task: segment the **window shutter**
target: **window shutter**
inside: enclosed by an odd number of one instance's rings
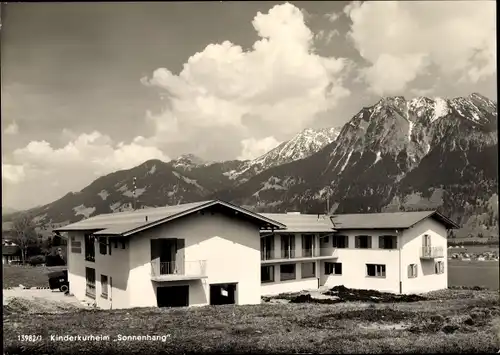
[[[367,236],[367,240],[368,248],[372,248],[372,236]]]
[[[414,277],[417,277],[418,275],[418,268],[417,264],[414,264]]]
[[[443,273],[444,273],[444,262],[441,262],[440,267],[440,272]]]
[[[385,247],[385,243],[384,245],[385,240],[384,236],[379,236],[379,248],[382,249]]]
[[[412,264],[408,265],[408,271],[407,269],[408,274],[408,278],[411,278],[412,276],[412,265],[410,265]]]

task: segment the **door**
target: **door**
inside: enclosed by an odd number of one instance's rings
[[[210,305],[214,305],[235,304],[236,302],[236,289],[237,283],[233,283],[229,284],[210,284]]]
[[[189,285],[184,285],[181,286],[157,287],[157,303],[158,307],[185,307],[189,306]]]

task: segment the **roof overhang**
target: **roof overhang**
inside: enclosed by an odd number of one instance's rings
[[[104,226],[101,228],[86,229],[82,227],[71,227],[71,225],[54,230],[55,233],[61,232],[82,231],[94,233],[95,235],[108,236],[129,236],[157,226],[197,212],[201,212],[208,208],[216,206],[221,206],[233,211],[236,216],[243,216],[246,218],[259,225],[259,229],[277,230],[286,229],[286,225],[238,206],[229,203],[224,201],[217,200],[213,200],[192,208],[150,222],[140,223],[128,228],[121,228],[118,226]]]
[[[460,227],[457,223],[453,221],[439,212],[437,211],[435,211],[430,217],[432,217],[438,220],[444,225],[445,225],[446,229],[459,229]]]

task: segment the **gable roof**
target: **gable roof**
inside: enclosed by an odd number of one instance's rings
[[[317,232],[335,232],[334,227],[329,217],[324,215],[285,213],[262,213],[261,215],[279,222],[287,226],[285,230],[279,230],[282,232],[298,233]]]
[[[381,213],[347,214],[339,214],[331,216],[331,220],[335,229],[339,230],[346,229],[407,229],[413,226],[419,222],[427,218],[432,218],[441,223],[444,224],[447,229],[455,229],[460,228],[457,224],[440,213],[436,211],[421,211],[419,212],[403,212]]]
[[[164,223],[170,222],[181,217],[186,216],[213,206],[222,206],[234,211],[258,224],[263,228],[276,229],[282,229],[287,227],[276,221],[245,209],[223,201],[217,200],[210,200],[204,201],[157,208],[143,209],[134,211],[104,214],[80,221],[54,230],[56,232],[81,231],[91,231],[95,235],[113,235],[128,236]]]

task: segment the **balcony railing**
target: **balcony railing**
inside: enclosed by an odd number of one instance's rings
[[[162,276],[175,275],[193,277],[206,277],[206,260],[198,260],[196,261],[187,261],[181,262],[177,261],[169,262],[151,261],[151,276],[156,277]]]
[[[281,250],[279,254],[275,255],[274,251],[272,250],[261,251],[261,260],[264,261],[282,259],[308,258],[321,257],[334,257],[336,252],[337,248],[316,248],[314,249],[302,249],[300,256],[294,249],[290,250]]]
[[[421,248],[420,257],[425,259],[429,259],[436,258],[444,257],[444,251],[443,247],[429,247],[425,246]]]

